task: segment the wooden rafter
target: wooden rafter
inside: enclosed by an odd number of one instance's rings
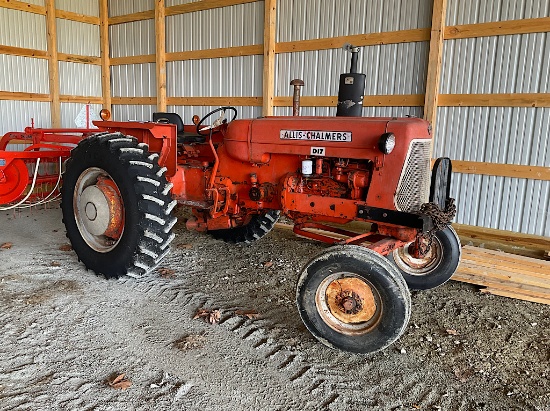
[[[57,43],[56,17],[55,14],[55,0],[45,0],[46,10],[47,43],[49,60],[48,68],[49,78],[49,88],[51,100],[51,121],[52,127],[57,128],[61,126],[60,86],[59,75]]]
[[[265,0],[264,33],[264,37],[263,54],[264,58],[263,67],[263,108],[262,112],[264,116],[269,116],[273,114],[275,88],[275,55],[276,33],[276,20],[277,4],[276,0]]]
[[[102,84],[103,105],[107,110],[112,111],[111,102],[111,85],[110,62],[109,30],[108,17],[108,0],[99,0],[100,18],[100,46],[101,62]]]
[[[443,51],[444,33],[447,0],[433,0],[433,6],[432,25],[430,37],[430,48],[428,64],[426,87],[424,110],[424,118],[431,123],[434,130],[436,125],[440,83]]]
[[[166,84],[166,29],[165,25],[166,21],[165,0],[155,0],[155,26],[156,48],[155,60],[156,66],[156,81],[157,103],[157,110],[165,113],[167,104],[166,99],[167,95]]]

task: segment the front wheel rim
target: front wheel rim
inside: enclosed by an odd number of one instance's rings
[[[367,280],[361,276],[346,271],[328,276],[319,284],[315,296],[315,300],[318,313],[324,323],[337,332],[351,336],[365,334],[374,329],[381,320],[383,308],[381,298],[376,288]]]
[[[75,185],[73,200],[73,207],[77,226],[82,238],[90,248],[101,253],[106,253],[114,249],[120,242],[124,228],[124,204],[118,187],[112,178],[105,170],[92,166],[81,173]]]
[[[412,255],[409,250],[413,243],[410,243],[398,249],[393,251],[393,259],[397,267],[402,271],[410,275],[417,276],[425,276],[433,273],[441,263],[443,259],[443,248],[441,242],[437,237],[434,237],[430,248],[427,254],[422,258],[417,258]]]

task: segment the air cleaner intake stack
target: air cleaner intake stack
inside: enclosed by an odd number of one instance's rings
[[[359,48],[346,43],[343,48],[347,51],[351,52],[351,58],[350,73],[345,73],[340,75],[339,93],[338,94],[337,116],[361,116],[362,114],[363,100],[366,76],[365,74],[357,73],[357,64]]]

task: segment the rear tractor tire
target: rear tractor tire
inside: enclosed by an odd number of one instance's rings
[[[169,251],[169,245],[174,238],[172,230],[177,220],[171,213],[177,202],[170,197],[171,185],[164,176],[166,168],[158,166],[158,155],[149,153],[148,146],[120,133],[94,135],[80,142],[67,162],[63,179],[61,208],[68,237],[79,259],[89,269],[108,278],[116,278],[123,275],[140,277],[153,270]]]
[[[409,252],[409,244],[395,250],[388,255],[388,259],[393,263],[402,274],[410,289],[417,290],[425,290],[434,288],[447,282],[457,270],[461,255],[461,246],[459,238],[453,228],[449,226],[445,229],[437,232],[434,237],[429,251],[424,257],[419,259],[412,256]]]
[[[405,332],[411,313],[411,301],[409,291],[403,278],[396,268],[383,257],[371,250],[358,246],[351,245],[331,247],[312,259],[303,270],[298,281],[296,298],[300,315],[305,325],[317,340],[327,346],[355,353],[370,354],[382,350],[394,342]]]
[[[280,211],[276,210],[269,211],[266,211],[260,214],[252,216],[250,221],[244,225],[228,229],[215,230],[209,231],[209,234],[216,239],[222,240],[228,242],[238,244],[242,243],[249,244],[260,239],[266,235],[272,230],[280,215]]]

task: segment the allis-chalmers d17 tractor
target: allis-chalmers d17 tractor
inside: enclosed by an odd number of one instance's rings
[[[85,266],[106,277],[142,276],[152,271],[169,251],[176,222],[173,211],[177,204],[190,207],[194,216],[185,223],[188,229],[206,232],[221,240],[237,243],[248,243],[258,240],[271,230],[281,213],[293,221],[295,234],[334,244],[306,264],[297,282],[296,300],[301,318],[312,334],[325,345],[357,353],[371,353],[387,347],[405,331],[411,312],[410,289],[428,289],[446,282],[457,268],[460,256],[460,241],[449,224],[454,214],[453,200],[449,198],[451,164],[447,158],[437,159],[430,174],[431,128],[427,121],[416,118],[360,118],[365,75],[356,73],[357,49],[352,49],[352,69],[342,76],[337,117],[270,117],[236,120],[237,110],[232,107],[221,107],[186,126],[175,113],[154,113],[153,122],[94,122],[101,132],[86,130],[77,138],[74,131],[29,129],[14,136],[30,138],[36,144],[19,155],[0,150],[0,200],[10,198],[10,193],[23,196],[21,185],[29,183],[24,163],[40,157],[68,158],[63,176],[61,206],[67,234],[76,253]],[[352,221],[370,223],[369,229],[359,233],[341,226]],[[71,152],[58,142],[74,142],[80,140]],[[0,149],[4,151],[9,136],[0,141]],[[209,126],[203,126],[214,114],[218,118]],[[360,88],[345,90],[352,83],[358,83]]]

